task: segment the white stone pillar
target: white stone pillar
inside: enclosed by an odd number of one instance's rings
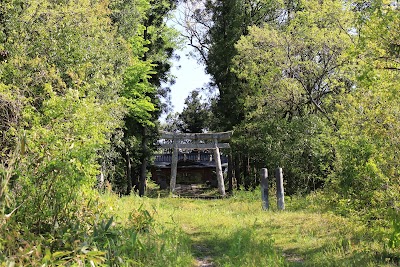
[[[225,188],[223,175],[222,170],[222,166],[221,162],[220,153],[218,146],[218,140],[214,140],[215,145],[214,150],[214,155],[216,167],[216,171],[218,183],[218,189],[219,193],[223,196],[225,196]]]
[[[173,194],[175,192],[176,182],[177,171],[178,159],[179,150],[178,149],[178,139],[177,141],[174,137],[173,142],[173,147],[171,165],[171,173],[170,186],[170,190]]]

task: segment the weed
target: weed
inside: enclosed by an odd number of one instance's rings
[[[388,230],[384,228],[373,228],[358,221],[323,211],[316,212],[319,195],[315,194],[310,198],[303,199],[299,196],[287,199],[287,211],[275,212],[275,206],[268,211],[262,210],[259,191],[247,192],[242,191],[230,198],[210,200],[188,199],[167,197],[159,198],[140,198],[134,195],[121,198],[109,192],[84,207],[81,218],[67,227],[60,227],[45,235],[35,235],[12,221],[1,226],[0,249],[1,267],[11,263],[20,266],[164,266],[184,267],[196,265],[203,261],[211,262],[216,266],[397,266],[399,255],[397,247],[388,247]]]

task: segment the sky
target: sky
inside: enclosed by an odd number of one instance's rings
[[[190,92],[196,89],[201,88],[210,81],[210,76],[205,73],[204,65],[198,64],[197,60],[189,55],[189,53],[194,50],[189,45],[185,45],[182,50],[175,51],[176,54],[180,56],[180,61],[173,60],[173,66],[170,73],[176,77],[174,85],[170,86],[171,90],[171,101],[173,105],[173,112],[181,112],[184,106],[184,102]],[[171,19],[167,21],[167,25],[171,26],[179,31],[183,31],[183,28],[176,23],[175,22],[177,19],[180,20],[182,15],[182,6],[178,6],[173,15],[175,18]]]
[[[204,85],[210,81],[210,76],[205,73],[204,66],[197,63],[197,60],[187,54],[192,50],[188,45],[183,51],[177,51],[176,53],[180,56],[180,60],[172,62],[174,65],[171,72],[176,78],[176,83],[171,86],[171,100],[174,107],[174,112],[181,112],[183,109],[185,100],[191,91],[195,90],[195,89],[204,87]]]

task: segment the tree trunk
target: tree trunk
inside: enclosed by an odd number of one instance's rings
[[[259,184],[260,184],[259,181],[259,176],[257,172],[257,169],[254,162],[253,163],[253,167],[252,165],[253,172],[252,170],[253,174],[252,173],[254,180],[253,178],[253,183],[252,187],[254,191]]]
[[[147,143],[146,128],[143,128],[142,144],[142,160],[140,177],[139,182],[139,196],[144,196],[146,187],[147,171],[147,161],[148,163],[147,154],[148,154],[147,149]]]
[[[234,166],[235,164],[235,170],[234,170],[237,186],[237,190],[240,190],[241,188],[242,182],[240,168],[240,157],[237,153],[234,160],[235,162]]]
[[[132,188],[131,171],[132,170],[131,165],[131,161],[128,149],[125,150],[126,169],[126,175],[127,189],[126,193],[128,196],[131,192]]]
[[[229,152],[228,159],[228,173],[227,171],[228,179],[228,192],[232,192],[233,190],[233,172],[234,170],[232,154],[230,153]]]
[[[138,168],[134,169],[136,168],[130,167],[132,168],[131,175],[132,187],[135,192],[138,192],[139,190],[139,180],[140,174]]]
[[[243,180],[244,178],[244,184],[245,190],[249,190],[250,188],[250,179],[251,181],[250,174],[249,159],[248,155],[247,157],[244,157],[243,163],[244,175]]]

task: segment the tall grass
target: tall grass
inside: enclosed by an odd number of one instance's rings
[[[224,209],[231,203],[241,204],[235,200],[199,200],[172,198],[139,198],[135,196],[131,196],[120,199],[104,195],[104,201],[112,205],[108,207],[109,212],[119,214],[118,220],[123,225],[127,225],[132,217],[129,213],[138,208],[148,211],[154,221],[154,235],[150,232],[141,233],[141,240],[150,243],[142,244],[147,247],[142,249],[140,255],[131,255],[137,260],[136,265],[143,261],[148,266],[197,266],[199,260],[209,257],[215,266],[261,266],[284,266],[284,260],[279,251],[274,248],[272,238],[268,236],[259,236],[253,224],[246,221],[238,224],[235,216],[241,217],[241,212],[236,204],[234,210],[228,211],[232,215],[226,216]],[[151,242],[158,239],[158,243]]]
[[[223,239],[218,240],[218,244],[212,244],[219,247],[221,249],[215,251],[215,262],[217,266],[285,266],[285,262],[282,256],[274,246],[274,242],[271,237],[265,236],[257,237],[257,232],[252,228],[246,228],[242,229],[238,229],[230,233]]]
[[[271,210],[267,211],[262,210],[260,191],[256,190],[252,192],[239,192],[230,198],[211,200],[185,199],[170,197],[165,193],[164,197],[140,198],[134,195],[123,197],[107,192],[91,205],[86,214],[87,225],[78,225],[68,229],[58,229],[53,237],[29,235],[25,229],[7,227],[9,233],[2,231],[0,238],[0,250],[1,266],[15,265],[20,266],[171,266],[178,267],[199,266],[202,261],[212,262],[214,266],[381,266],[398,266],[399,252],[386,246],[387,231],[382,228],[371,229],[368,225],[335,214],[324,209],[318,210],[319,194],[305,198],[300,196],[287,199],[287,211],[277,211],[273,194],[271,194]],[[5,250],[15,243],[14,251]],[[24,243],[18,244],[21,239]]]
[[[400,253],[395,251],[388,251],[386,244],[386,230],[377,228],[372,229],[358,221],[336,215],[328,210],[326,206],[319,208],[318,201],[322,201],[319,194],[311,195],[307,197],[297,196],[286,199],[286,211],[276,211],[276,199],[271,191],[271,211],[262,211],[260,189],[252,192],[238,192],[231,198],[212,200],[184,199],[167,197],[147,198],[140,199],[134,196],[128,197],[120,200],[124,206],[139,206],[150,211],[157,225],[172,231],[180,231],[186,238],[186,247],[190,246],[186,252],[196,267],[196,261],[206,258],[217,266],[369,266],[397,266],[397,260]]]
[[[104,212],[110,216],[116,216],[114,227],[117,238],[111,242],[107,242],[108,258],[107,265],[119,266],[191,266],[193,258],[191,254],[190,244],[190,240],[186,234],[178,227],[174,226],[165,226],[154,219],[157,211],[153,205],[149,203],[147,198],[141,198],[134,196],[120,198],[113,194],[108,193],[102,196],[102,201],[106,208]],[[105,244],[104,240],[101,244]]]

